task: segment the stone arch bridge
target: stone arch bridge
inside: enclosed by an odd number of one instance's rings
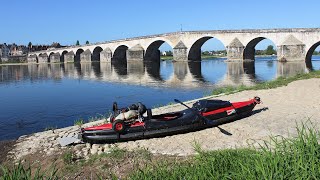
[[[121,61],[160,61],[160,55],[159,47],[165,42],[169,44],[173,50],[173,60],[178,61],[189,61],[201,59],[201,47],[208,39],[215,38],[222,42],[226,48],[228,61],[254,60],[255,50],[255,46],[264,39],[270,39],[277,47],[277,56],[279,61],[311,61],[311,57],[313,52],[320,43],[320,28],[297,28],[295,29],[259,29],[237,30],[223,30],[201,31],[186,31],[146,36],[116,40],[78,46],[73,46],[61,48],[49,49],[44,51],[32,52],[28,54],[28,62],[46,63],[49,62],[83,62],[98,61],[102,62]]]

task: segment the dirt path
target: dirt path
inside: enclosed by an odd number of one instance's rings
[[[203,149],[211,150],[242,147],[248,146],[248,143],[253,143],[257,141],[268,139],[270,135],[293,136],[296,131],[296,123],[310,119],[318,129],[320,122],[320,79],[310,79],[308,80],[302,80],[291,83],[287,86],[274,89],[254,91],[247,91],[225,96],[220,96],[218,99],[234,101],[240,101],[247,100],[256,96],[261,97],[263,104],[257,105],[252,116],[227,124],[221,125],[221,127],[230,132],[231,136],[224,135],[216,128],[211,128],[195,132],[151,139],[125,142],[116,144],[117,146],[131,150],[137,148],[145,148],[154,153],[177,155],[189,155],[195,153],[193,145],[196,142],[200,144]],[[77,126],[57,130],[54,132],[50,131],[38,133],[28,137],[20,138],[16,148],[10,153],[18,159],[28,154],[36,152],[44,152],[48,155],[59,151],[60,147],[57,142],[57,138],[69,135],[77,131]],[[110,145],[95,145],[91,146],[82,144],[73,147],[79,156],[88,156],[88,154],[92,154],[107,151]],[[174,105],[153,110],[154,114],[185,109],[180,105]]]

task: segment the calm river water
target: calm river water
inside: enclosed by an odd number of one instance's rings
[[[209,94],[214,88],[229,85],[252,85],[256,83],[273,79],[279,76],[289,76],[299,73],[305,73],[309,71],[305,63],[280,63],[276,61],[276,57],[256,58],[254,63],[244,63],[225,62],[225,59],[207,60],[192,63],[165,61],[158,63],[101,64],[97,63],[75,64],[44,64],[22,65],[0,65],[0,140],[13,139],[23,135],[44,130],[45,128],[54,127],[58,128],[73,125],[75,120],[82,118],[86,120],[92,117],[106,114],[111,108],[112,102],[117,101],[120,107],[141,101],[148,107],[155,107],[173,102],[174,97],[183,101],[202,97]],[[311,69],[320,70],[320,56],[314,56]]]

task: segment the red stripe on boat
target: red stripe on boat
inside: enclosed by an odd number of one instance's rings
[[[86,130],[107,130],[112,129],[112,124],[110,123],[106,123],[108,124],[104,124],[102,125],[96,126],[85,128],[83,129]],[[138,121],[130,125],[130,127],[144,126],[144,122],[140,122]]]
[[[130,127],[144,126],[146,124],[143,122],[136,121],[136,122],[130,125]]]
[[[101,130],[108,129],[112,129],[112,124],[110,123],[106,123],[108,124],[104,124],[102,125],[96,126],[85,128],[83,129],[86,130]]]
[[[206,116],[215,114],[225,112],[229,110],[236,109],[246,106],[250,105],[254,103],[254,101],[252,98],[251,100],[242,102],[238,102],[232,103],[232,106],[227,107],[218,109],[216,110],[202,113],[203,116]]]

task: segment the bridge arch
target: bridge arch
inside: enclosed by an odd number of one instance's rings
[[[104,50],[99,46],[98,46],[94,48],[92,55],[92,61],[100,61],[100,53]]]
[[[128,50],[128,46],[124,45],[119,45],[115,50],[113,54],[112,60],[115,61],[127,61],[126,53],[127,53],[126,51]]]
[[[317,42],[310,47],[307,51],[305,60],[306,62],[307,68],[311,70],[313,69],[312,64],[312,58],[314,51],[318,48],[316,47],[320,46],[320,41],[318,42]]]
[[[205,42],[206,43],[209,39],[216,39],[222,43],[224,47],[225,47],[225,46],[222,41],[217,38],[215,38],[212,36],[206,36],[199,38],[194,42],[189,50],[188,55],[188,60],[194,60],[192,61],[201,60],[201,48]]]
[[[48,62],[51,62],[51,56],[55,54],[54,52],[51,52],[48,57]]]
[[[248,43],[245,47],[244,51],[243,52],[243,60],[255,60],[256,49],[256,45],[262,41],[268,39],[266,40],[270,40],[273,44],[275,44],[272,40],[265,37],[257,37],[255,38],[248,42]]]
[[[60,62],[65,62],[65,57],[64,57],[66,53],[67,55],[68,51],[67,52],[66,50],[62,52],[60,58]]]
[[[170,42],[167,41],[163,39],[158,39],[153,41],[147,46],[145,54],[145,61],[160,61],[160,51],[159,49],[161,45],[165,43],[169,44],[169,45],[172,49],[173,47]]]
[[[81,61],[80,54],[84,52],[84,50],[80,48],[76,51],[74,62],[75,61],[76,62],[80,62]]]

